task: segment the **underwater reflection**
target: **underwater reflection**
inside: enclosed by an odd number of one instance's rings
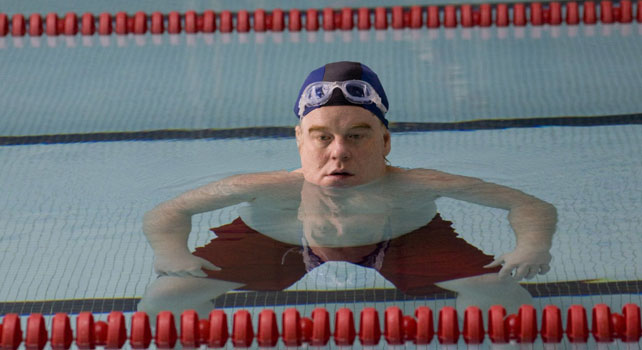
[[[462,316],[466,306],[475,305],[483,309],[501,303],[510,312],[515,312],[520,305],[531,302],[531,295],[517,283],[519,279],[548,271],[549,252],[523,245],[495,260],[457,235],[449,221],[443,219],[437,211],[435,200],[442,195],[481,204],[510,209],[509,220],[514,230],[554,229],[556,217],[553,206],[513,189],[468,178],[463,183],[435,186],[426,186],[427,171],[435,182],[443,173],[421,169],[392,172],[369,184],[343,188],[319,186],[306,181],[301,174],[286,171],[232,177],[190,192],[152,210],[145,216],[145,232],[155,252],[155,268],[160,275],[148,288],[138,308],[153,315],[162,310],[170,310],[176,314],[192,308],[205,317],[213,307],[212,299],[232,290],[265,291],[281,291],[303,278],[309,272],[330,261],[342,261],[373,269],[407,295],[422,296],[446,290],[457,293],[456,306]],[[187,251],[186,238],[189,233],[191,214],[221,208],[240,202],[248,202],[239,211],[239,217],[231,223],[211,229],[217,237],[193,252]],[[204,197],[215,197],[222,194],[218,200],[198,201]]]

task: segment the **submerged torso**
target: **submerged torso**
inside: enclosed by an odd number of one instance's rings
[[[404,170],[400,169],[370,184],[347,188],[335,188],[321,187],[304,181],[301,174],[282,172],[283,182],[267,189],[260,195],[239,210],[240,216],[248,226],[272,238],[286,243],[299,245],[303,243],[321,247],[347,247],[364,246],[395,238],[412,231],[430,222],[437,212],[435,201],[437,196],[407,177]]]

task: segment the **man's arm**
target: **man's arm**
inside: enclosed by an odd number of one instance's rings
[[[165,275],[184,276],[190,275],[204,277],[205,273],[200,269],[205,268],[212,270],[219,269],[209,262],[191,254],[187,246],[188,237],[191,230],[191,219],[193,215],[226,207],[253,200],[262,179],[260,174],[248,174],[229,177],[203,186],[183,194],[175,198],[160,204],[143,216],[143,231],[155,253],[155,269],[157,273]]]
[[[509,210],[508,219],[516,237],[516,247],[512,252],[502,255],[486,267],[494,267],[504,264],[499,276],[504,278],[513,274],[514,279],[531,278],[538,273],[543,274],[550,270],[549,262],[552,258],[549,252],[557,221],[557,212],[554,206],[533,196],[512,188],[482,181],[476,178],[454,175],[436,171],[421,169],[420,178],[433,190],[439,195],[491,207]]]

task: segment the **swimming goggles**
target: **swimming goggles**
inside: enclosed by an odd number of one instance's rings
[[[374,103],[383,114],[387,113],[387,109],[383,104],[380,97],[374,88],[367,82],[360,80],[349,80],[345,81],[335,81],[337,82],[321,81],[312,83],[305,88],[299,101],[299,118],[303,117],[305,107],[315,107],[320,106],[328,102],[335,88],[339,88],[347,100],[352,103],[359,104],[367,104]]]

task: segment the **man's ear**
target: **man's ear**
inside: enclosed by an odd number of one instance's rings
[[[391,137],[390,133],[388,129],[385,129],[384,132],[383,136],[384,142],[384,156],[386,156],[390,153],[391,149]]]
[[[299,147],[300,148],[303,141],[303,132],[300,125],[297,125],[295,128],[295,132],[297,147]]]

